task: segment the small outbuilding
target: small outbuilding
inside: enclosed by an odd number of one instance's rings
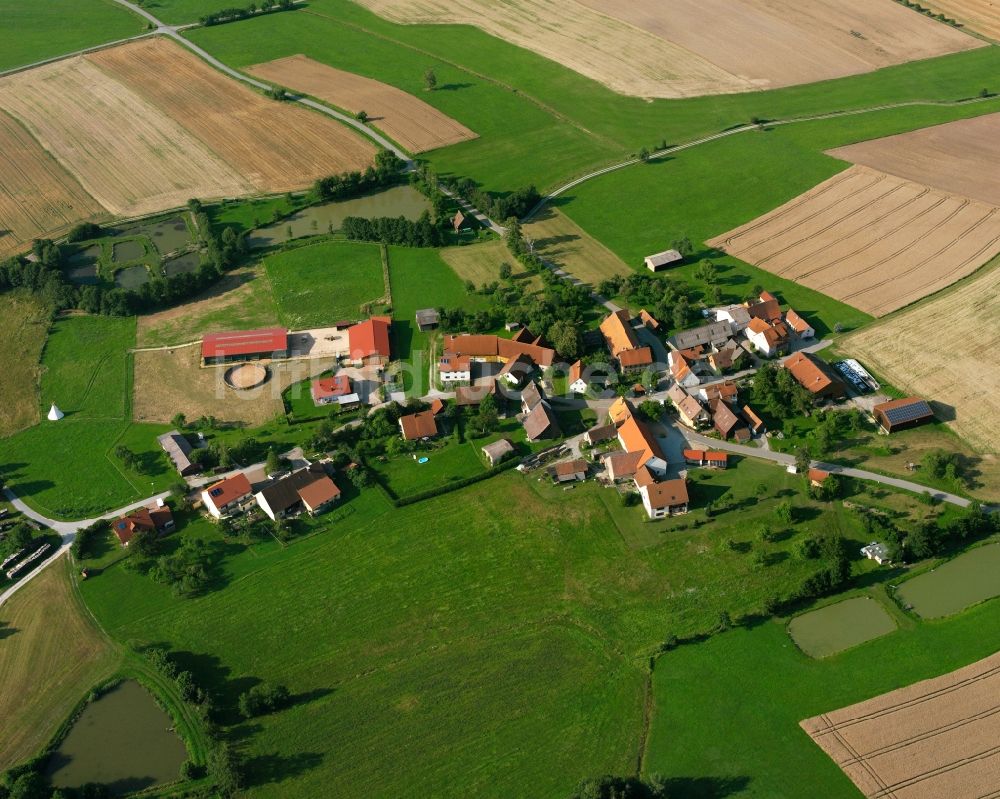
[[[888,549],[886,545],[878,542],[873,542],[861,549],[861,554],[867,558],[873,560],[879,565],[885,565],[891,563],[888,553]]]
[[[430,308],[417,311],[415,316],[418,329],[422,332],[427,332],[437,328],[440,320],[439,313],[436,309]]]
[[[927,423],[935,420],[934,413],[927,401],[914,397],[888,401],[874,406],[873,413],[875,420],[886,433],[890,433]]]
[[[582,481],[586,479],[588,468],[587,462],[581,458],[556,464],[554,468],[554,479],[559,483],[575,481]]]
[[[678,264],[683,261],[683,256],[675,248],[652,255],[648,256],[644,259],[645,266],[651,271],[656,272]]]
[[[514,452],[514,448],[510,441],[506,439],[500,439],[483,447],[482,450],[491,467],[495,467]]]

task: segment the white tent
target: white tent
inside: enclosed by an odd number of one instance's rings
[[[57,421],[63,419],[64,415],[62,411],[59,409],[55,403],[53,403],[47,416],[48,420],[53,421]]]

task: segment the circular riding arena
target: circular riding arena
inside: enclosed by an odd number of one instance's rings
[[[224,375],[225,383],[232,389],[240,391],[252,389],[264,384],[270,377],[270,371],[267,366],[255,363],[245,363],[229,368]]]

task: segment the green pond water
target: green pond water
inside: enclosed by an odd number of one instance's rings
[[[150,276],[146,266],[138,265],[119,270],[115,276],[115,284],[121,288],[128,289],[137,289],[142,285],[150,281]]]
[[[180,737],[172,730],[173,722],[167,713],[157,705],[152,696],[137,682],[128,680],[86,707],[48,763],[47,774],[56,787],[70,788],[93,782],[108,785],[113,795],[120,795],[178,779],[181,764],[187,759],[186,749]]]
[[[879,603],[868,597],[858,597],[839,602],[793,618],[788,627],[789,634],[801,650],[811,657],[819,658],[828,656],[894,631],[897,627],[895,621]]]
[[[145,249],[142,243],[138,241],[124,241],[113,244],[113,260],[117,263],[122,263],[140,258],[145,255]]]
[[[163,272],[168,277],[187,272],[192,273],[197,271],[201,262],[201,255],[196,252],[185,254],[163,262]]]
[[[905,606],[910,606],[920,617],[935,618],[951,615],[975,604],[1000,595],[1000,544],[990,544],[969,551],[933,570],[903,583],[896,594]]]
[[[272,246],[296,238],[319,234],[338,230],[347,216],[357,216],[370,218],[402,216],[411,220],[417,220],[424,211],[429,211],[431,207],[427,198],[411,186],[397,186],[378,193],[354,199],[309,207],[279,222],[256,229],[248,236],[248,244],[252,247]]]

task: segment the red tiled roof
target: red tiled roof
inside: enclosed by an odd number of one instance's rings
[[[651,507],[655,509],[662,509],[687,504],[689,500],[686,481],[682,479],[675,479],[648,485],[646,489]]]
[[[340,374],[314,380],[312,388],[312,396],[317,399],[344,396],[352,393],[351,383],[348,375],[344,374]]]
[[[441,358],[438,364],[438,368],[440,372],[466,372],[471,370],[471,360],[468,356],[454,355],[446,352]]]
[[[728,453],[717,451],[707,451],[705,454],[705,460],[710,462],[727,463],[728,461]]]
[[[685,460],[692,460],[700,462],[704,460],[706,454],[706,450],[694,449],[684,449],[682,454]]]
[[[172,513],[169,507],[164,506],[150,509],[143,507],[121,517],[111,524],[113,531],[122,545],[127,545],[137,532],[143,531],[154,532],[172,521]]]
[[[816,468],[810,468],[808,471],[808,479],[812,482],[823,483],[830,475],[830,473]]]
[[[622,351],[617,354],[619,362],[622,367],[632,367],[650,365],[653,361],[653,357],[651,348],[647,346],[640,348]]]
[[[783,366],[790,371],[797,382],[812,393],[817,394],[829,391],[843,391],[843,384],[826,363],[808,353],[799,351],[793,355],[784,362]]]
[[[391,317],[374,317],[355,325],[348,329],[350,356],[352,360],[361,360],[368,357],[377,356],[387,359],[391,358],[390,339],[389,333],[391,322]]]
[[[762,293],[760,302],[750,305],[747,310],[751,317],[759,318],[769,322],[776,321],[781,319],[780,305],[776,299],[769,295],[769,299],[765,299]]]
[[[586,473],[588,467],[586,461],[581,459],[571,460],[573,461],[562,462],[555,465],[555,473],[559,476],[564,476],[573,475],[579,473]]]
[[[438,432],[436,420],[433,411],[428,410],[400,417],[400,420],[403,436],[406,440],[414,440],[425,437],[434,437]]]
[[[207,487],[204,491],[209,497],[216,508],[220,508],[252,492],[251,484],[245,474],[241,472]]]
[[[611,314],[600,323],[600,330],[604,337],[609,350],[614,357],[620,358],[623,353],[638,348],[638,342],[630,321],[630,313],[626,310],[620,310]]]
[[[795,310],[789,309],[785,315],[785,320],[796,332],[801,333],[811,328],[807,321],[800,316]]]
[[[286,351],[288,346],[287,341],[288,331],[284,328],[268,328],[246,331],[211,333],[204,336],[202,342],[202,358],[213,358],[263,355]]]
[[[336,499],[341,493],[341,489],[326,475],[319,477],[314,481],[299,489],[298,493],[303,502],[312,510]]]
[[[445,406],[444,402],[439,398],[434,398],[430,403],[430,411],[435,415],[439,414],[440,412],[444,410]]]

